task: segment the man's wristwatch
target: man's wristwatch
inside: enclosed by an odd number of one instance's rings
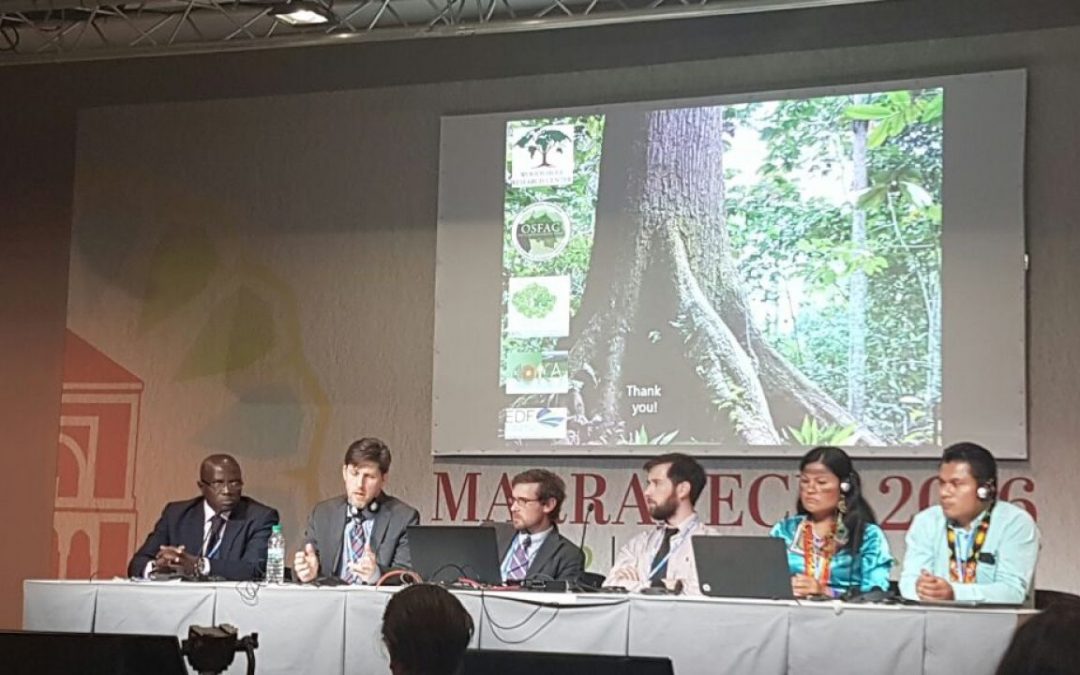
[[[197,558],[196,571],[198,576],[205,577],[209,576],[210,572],[210,563],[209,559],[203,556]]]

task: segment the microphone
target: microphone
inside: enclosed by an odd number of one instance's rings
[[[583,550],[585,541],[589,516],[595,510],[595,502],[590,501],[586,509],[586,512],[583,519],[583,527],[579,545],[579,549]]]

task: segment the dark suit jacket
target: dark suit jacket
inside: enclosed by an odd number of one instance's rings
[[[406,527],[420,523],[418,511],[405,503],[384,493],[381,497],[378,510],[369,516],[373,521],[370,544],[374,550],[380,574],[392,569],[411,569],[411,558]],[[305,542],[313,544],[319,556],[319,576],[335,576],[340,572],[339,568],[342,556],[344,532],[347,518],[347,501],[343,494],[317,504],[310,515],[305,534]]]
[[[245,580],[260,579],[264,576],[267,556],[267,545],[273,526],[279,523],[279,515],[276,510],[244,496],[230,514],[225,527],[218,556],[210,561],[210,575],[223,577],[230,580]],[[147,564],[153,560],[161,545],[174,546],[184,545],[187,552],[197,555],[201,552],[204,535],[204,499],[200,497],[191,500],[167,504],[153,530],[129,563],[128,574],[133,577],[142,577]]]
[[[584,570],[585,557],[583,551],[576,545],[559,533],[557,527],[545,537],[526,573],[526,580],[559,581],[577,582]],[[496,533],[499,544],[500,564],[505,560],[514,539],[516,532],[510,523],[495,523]]]

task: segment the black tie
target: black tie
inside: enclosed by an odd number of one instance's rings
[[[664,536],[661,545],[652,562],[651,569],[656,569],[648,581],[654,584],[660,582],[666,575],[668,563],[667,559],[671,548],[671,540],[674,535],[679,532],[678,528],[665,527],[664,532]]]
[[[211,519],[211,526],[208,535],[204,555],[209,558],[216,558],[218,551],[215,550],[217,546],[226,520],[219,514],[215,514]]]

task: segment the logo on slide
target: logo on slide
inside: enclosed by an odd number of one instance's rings
[[[555,125],[527,125],[520,122],[509,122],[508,131],[510,143],[511,185],[516,188],[544,186],[565,186],[573,183],[574,165],[574,128],[573,124]]]
[[[518,252],[527,259],[533,261],[542,261],[549,260],[557,256],[567,247],[571,234],[571,223],[569,215],[558,205],[546,202],[538,202],[522,210],[513,221],[513,242]]]
[[[506,335],[512,337],[530,338],[539,337],[564,337],[569,335],[571,286],[569,276],[557,277],[512,277],[507,282],[507,314]]]
[[[508,440],[564,440],[567,435],[567,408],[506,408],[505,413],[504,438]]]
[[[536,394],[565,393],[569,391],[568,362],[568,353],[565,349],[544,351],[510,352],[507,357],[506,394]]]

